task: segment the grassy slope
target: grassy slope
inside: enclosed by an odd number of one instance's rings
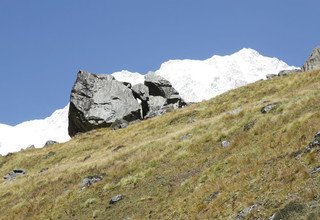
[[[301,204],[302,208],[293,219],[303,216],[315,217],[319,212],[320,173],[310,174],[311,169],[320,164],[318,152],[304,153],[296,157],[296,152],[305,148],[320,128],[320,72],[311,72],[265,81],[261,81],[226,93],[211,100],[196,104],[167,114],[163,116],[138,123],[117,131],[102,129],[77,136],[67,143],[41,149],[30,149],[5,157],[0,157],[0,177],[14,168],[23,168],[28,171],[27,175],[10,182],[0,181],[0,219],[90,219],[94,215],[99,219],[234,219],[239,211],[254,204],[261,204],[247,218],[259,217],[265,219],[289,204]],[[82,191],[79,185],[87,175],[103,174],[105,179]],[[260,108],[271,102],[282,102],[277,109],[267,114],[260,114]],[[125,199],[114,205],[109,205],[110,197],[123,193]],[[220,148],[220,142],[223,138],[231,141],[230,148]],[[244,131],[244,126],[253,121],[257,121],[251,130]],[[209,202],[208,197],[214,192],[219,192],[218,196]],[[192,134],[191,138],[181,141],[181,137],[186,134]],[[41,169],[47,167],[49,171],[38,173]],[[112,151],[119,146],[124,146],[116,151]],[[83,159],[88,155],[92,155],[88,160]],[[194,119],[193,123],[188,122],[190,118]]]

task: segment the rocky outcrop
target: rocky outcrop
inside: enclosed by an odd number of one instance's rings
[[[320,47],[316,47],[318,48],[315,48],[312,52],[310,56],[303,66],[302,69],[304,71],[308,71],[313,70],[320,69]]]
[[[131,85],[130,83],[116,81],[114,76],[102,74],[92,74],[85,71],[79,71],[77,77],[76,81],[71,92],[69,112],[69,125],[68,129],[70,137],[79,133],[89,131],[97,128],[108,127],[115,129],[124,128],[131,122],[161,115],[171,110],[185,106],[186,104],[180,96],[178,92],[173,88],[169,81],[155,74],[149,74],[144,78],[146,79],[144,84]]]
[[[77,78],[72,90],[71,94],[69,112],[69,128],[68,126],[69,135],[72,136],[80,132],[84,132],[98,128],[104,127],[108,127],[118,119],[123,119],[129,122],[140,119],[140,106],[135,98],[129,85],[118,81],[111,75],[93,74],[83,71],[79,71]]]

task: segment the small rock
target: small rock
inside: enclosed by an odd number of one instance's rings
[[[110,127],[114,130],[117,130],[122,128],[126,128],[129,124],[126,120],[122,119],[116,119],[111,125]]]
[[[245,124],[243,130],[246,131],[247,131],[254,127],[254,126],[256,122],[256,120],[252,120],[254,121],[250,121],[249,123]]]
[[[91,158],[91,155],[89,155],[85,156],[86,157],[82,160],[85,161]]]
[[[283,70],[278,73],[279,78],[280,77],[287,76],[288,75],[298,73],[303,71],[300,69],[294,69],[292,70]]]
[[[261,109],[261,113],[263,113],[264,114],[269,112],[274,109],[278,107],[279,103],[273,103],[269,104]]]
[[[93,176],[89,176],[84,179],[83,180],[81,184],[82,189],[83,188],[87,188],[91,186],[93,184],[102,180],[103,179],[102,176],[95,175]]]
[[[220,193],[217,191],[215,192],[214,192],[211,194],[209,196],[206,200],[208,202],[210,202],[216,198]]]
[[[268,80],[278,77],[278,75],[276,74],[267,74],[266,77]]]
[[[320,166],[318,166],[314,168],[311,172],[311,174],[317,173],[320,172]]]
[[[314,140],[308,144],[308,146],[305,150],[305,152],[309,152],[313,149],[315,149],[319,150],[320,148],[320,131],[316,133],[314,137]]]
[[[109,203],[110,204],[114,204],[118,202],[124,198],[123,195],[119,194],[121,195],[117,195],[112,198]]]
[[[38,172],[41,173],[47,171],[49,168],[45,167],[47,168],[43,168]]]
[[[221,143],[221,147],[224,148],[225,148],[229,147],[231,143],[229,143],[231,142],[227,140],[223,140]]]
[[[9,181],[14,179],[19,176],[21,176],[27,173],[26,172],[24,169],[15,169],[11,171],[3,177],[5,180],[9,180]]]
[[[236,218],[236,220],[239,220],[247,218],[245,217],[247,216],[254,210],[258,208],[258,204],[255,204],[251,206],[246,208],[239,212]]]
[[[57,142],[52,140],[48,140],[45,144],[44,147],[46,147],[59,143]]]
[[[192,134],[187,134],[183,135],[180,139],[181,141],[185,141],[191,138],[192,136]]]

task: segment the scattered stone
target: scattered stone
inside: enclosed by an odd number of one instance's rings
[[[311,171],[311,175],[312,174],[320,172],[320,166],[318,166],[312,169],[314,170]]]
[[[192,134],[187,134],[183,135],[180,139],[181,141],[185,141],[191,138],[192,136]]]
[[[320,150],[320,131],[316,133],[314,137],[314,140],[308,144],[308,146],[305,150],[305,152],[309,152],[314,149],[319,150]]]
[[[126,128],[129,124],[126,120],[122,119],[116,119],[111,125],[110,127],[114,130],[117,130],[122,128]]]
[[[292,70],[283,70],[278,73],[278,76],[281,77],[289,75],[299,73],[303,71],[300,69],[294,69]]]
[[[91,155],[89,155],[85,156],[86,157],[82,160],[85,161],[91,158]]]
[[[47,166],[46,168],[42,168],[39,172],[40,173],[47,171],[49,168]]]
[[[114,204],[118,202],[124,198],[124,196],[120,194],[121,195],[117,195],[112,198],[111,199],[109,203],[110,204]]]
[[[252,128],[253,128],[257,120],[252,120],[254,121],[251,121],[248,123],[244,125],[243,129],[244,131],[248,131]]]
[[[221,143],[221,147],[224,148],[225,148],[229,147],[231,143],[229,143],[231,142],[227,140],[223,140]]]
[[[209,196],[206,200],[208,202],[210,202],[216,198],[220,193],[219,191],[216,191],[211,194]]]
[[[104,178],[101,176],[95,175],[93,176],[89,176],[84,179],[83,180],[81,184],[82,190],[83,188],[87,188],[89,187],[93,184],[102,180]]]
[[[255,204],[251,206],[246,208],[239,212],[237,216],[236,215],[236,220],[239,220],[247,218],[245,217],[247,216],[253,211],[258,208],[259,205],[257,204]]]
[[[316,47],[318,48],[315,48],[312,52],[310,56],[303,66],[302,69],[304,71],[308,71],[313,70],[320,69],[320,47]]]
[[[44,147],[48,147],[52,145],[59,143],[57,142],[52,140],[48,140],[45,144]]]
[[[261,113],[265,114],[266,113],[267,113],[276,108],[279,106],[279,103],[273,103],[269,104],[261,109]]]
[[[112,150],[112,152],[116,152],[123,148],[125,148],[125,146],[124,145],[120,145],[116,147]]]
[[[26,172],[24,169],[15,169],[11,171],[3,177],[4,179],[9,181],[14,179],[19,176],[21,176],[27,173]]]
[[[278,75],[276,74],[267,74],[266,77],[268,80],[278,77]]]

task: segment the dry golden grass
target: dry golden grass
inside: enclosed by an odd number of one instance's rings
[[[317,219],[319,211],[320,174],[309,174],[313,168],[320,165],[318,152],[302,153],[320,127],[320,71],[292,75],[267,81],[261,81],[226,93],[211,100],[196,104],[167,114],[163,116],[140,122],[120,130],[101,129],[77,136],[67,143],[41,149],[30,149],[5,157],[0,157],[0,177],[15,168],[25,168],[28,174],[9,182],[0,180],[0,219],[90,219],[94,216],[98,219],[235,219],[240,211],[254,204],[259,204],[259,211],[255,210],[245,218],[255,218],[266,219],[276,212],[280,212],[286,218],[293,213],[292,219]],[[104,175],[103,180],[81,191],[80,183],[87,175]],[[266,114],[260,114],[261,107],[273,102],[281,102],[280,107]],[[109,205],[110,198],[118,194],[123,194],[125,199],[113,205]],[[285,210],[294,209],[296,203],[303,205],[303,210],[292,212],[287,216]],[[220,148],[220,142],[226,139],[232,143],[229,148]],[[208,199],[213,192],[219,192],[215,199]],[[189,134],[189,139],[181,141],[181,137]],[[38,173],[42,168],[48,168],[46,172]],[[243,128],[250,123],[252,127],[248,129]],[[195,119],[193,123],[189,123],[189,118]],[[90,159],[83,160],[90,154]]]

